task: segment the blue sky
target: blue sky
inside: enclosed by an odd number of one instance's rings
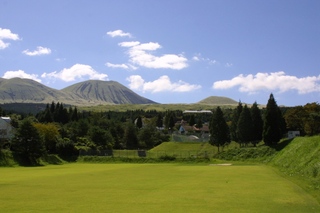
[[[194,103],[210,96],[224,96],[250,104],[256,101],[260,104],[266,104],[271,92],[279,105],[295,106],[320,101],[320,1],[316,0],[242,0],[200,0],[163,0],[159,1],[145,0],[114,0],[102,1],[64,0],[46,1],[0,0],[0,77],[5,78],[21,77],[30,78],[55,89],[61,89],[75,83],[91,79],[110,80],[121,83],[140,95],[160,103]]]

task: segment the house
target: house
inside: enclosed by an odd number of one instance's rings
[[[0,139],[1,141],[5,141],[11,139],[13,136],[13,128],[11,124],[11,120],[10,117],[0,117]]]

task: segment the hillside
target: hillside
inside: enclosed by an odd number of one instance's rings
[[[37,104],[42,103],[61,102],[68,105],[89,106],[103,104],[154,104],[155,102],[140,96],[118,82],[112,81],[103,81],[91,80],[75,84],[61,90],[53,89],[33,80],[17,78],[7,79],[0,78],[0,104],[9,103],[35,103]]]
[[[61,90],[63,92],[69,95],[74,100],[85,100],[89,104],[130,104],[154,104],[155,102],[140,96],[135,93],[131,90],[119,83],[114,81],[87,80],[87,81],[78,83],[65,88]]]
[[[209,97],[204,99],[198,102],[198,104],[216,105],[234,105],[238,104],[238,102],[232,99],[227,97],[217,96],[211,96]]]
[[[58,101],[66,103],[68,102],[72,102],[72,98],[63,92],[51,88],[43,85],[35,81],[28,79],[14,78],[10,79],[6,79],[0,78],[0,102],[3,103],[50,103],[53,101]]]

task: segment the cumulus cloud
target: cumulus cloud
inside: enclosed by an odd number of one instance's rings
[[[255,75],[250,74],[246,76],[241,74],[235,77],[230,80],[226,80],[214,82],[213,87],[215,89],[228,89],[238,87],[240,92],[255,93],[261,90],[274,91],[285,92],[291,90],[296,90],[300,94],[304,94],[314,92],[320,92],[320,76],[309,76],[301,78],[294,76],[287,75],[282,71],[278,72],[270,73],[258,73]]]
[[[153,42],[145,43],[141,43],[137,41],[133,41],[129,42],[123,42],[119,43],[119,46],[129,48],[127,52],[129,56],[130,60],[131,63],[142,67],[158,69],[160,68],[169,69],[174,69],[179,70],[188,67],[187,60],[183,55],[171,54],[165,54],[161,56],[157,56],[152,54],[151,51],[154,51],[160,48],[161,48],[160,44]]]
[[[69,68],[66,68],[60,71],[56,71],[49,73],[44,73],[40,76],[43,78],[54,78],[59,79],[66,82],[74,81],[79,79],[81,80],[85,77],[90,79],[103,80],[108,80],[108,75],[95,71],[91,66],[82,64],[76,64]]]
[[[107,32],[107,36],[108,35],[112,37],[131,37],[133,36],[129,33],[126,33],[121,30],[114,30],[116,31],[111,31]]]
[[[138,68],[130,64],[115,64],[107,62],[105,65],[108,67],[113,68],[117,68],[129,70],[135,70]]]
[[[2,78],[9,79],[18,77],[19,78],[31,79],[38,82],[41,82],[41,79],[39,79],[37,74],[29,74],[24,72],[26,71],[20,70],[16,71],[9,71],[5,72],[3,76],[2,77]]]
[[[137,75],[133,75],[129,77],[126,80],[130,82],[129,85],[130,88],[136,90],[140,90],[144,92],[153,92],[151,93],[163,92],[167,91],[174,92],[187,92],[199,89],[202,87],[200,85],[190,84],[180,80],[177,82],[171,82],[170,78],[166,75],[162,76],[158,79],[153,81],[146,82],[141,76]]]
[[[37,50],[31,51],[29,51],[29,49],[23,51],[22,53],[26,55],[31,56],[46,55],[51,54],[51,49],[45,47],[39,46],[35,49]]]
[[[8,47],[11,44],[9,43],[4,42],[4,40],[18,40],[20,39],[18,35],[19,34],[16,34],[12,33],[10,29],[4,29],[0,28],[0,49],[4,49]]]
[[[37,50],[31,51],[29,51],[29,49],[23,51],[22,53],[26,55],[31,56],[46,55],[51,54],[51,49],[49,48],[44,47],[40,46],[39,46],[35,49]]]

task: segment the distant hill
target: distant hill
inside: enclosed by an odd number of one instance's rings
[[[131,90],[117,82],[113,81],[105,81],[91,80],[75,84],[61,90],[53,89],[33,80],[17,78],[7,79],[0,78],[0,103],[51,103],[52,101],[72,105],[82,106],[104,104],[153,104],[155,102],[140,96]]]
[[[232,99],[227,97],[217,96],[211,96],[209,97],[204,99],[198,102],[198,104],[215,105],[234,105],[238,104],[238,102]]]

